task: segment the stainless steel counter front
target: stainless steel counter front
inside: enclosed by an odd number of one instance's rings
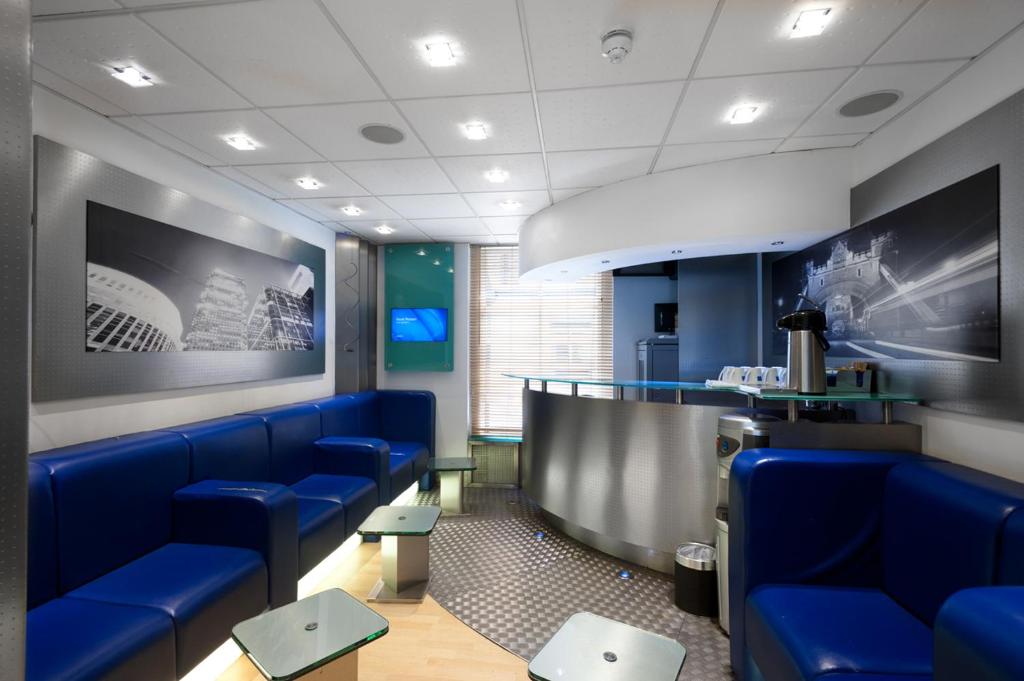
[[[577,539],[604,552],[664,572],[672,572],[676,545],[691,541],[714,544],[714,514],[717,486],[717,459],[715,449],[718,417],[735,408],[685,404],[681,405],[578,397],[523,389],[524,429],[522,460],[522,481],[525,492],[540,506],[554,525]]]

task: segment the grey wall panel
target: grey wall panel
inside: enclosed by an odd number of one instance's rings
[[[336,239],[335,299],[336,303],[335,391],[339,394],[375,388],[376,381],[376,247],[354,236],[340,234]]]
[[[3,311],[4,349],[0,356],[0,522],[0,674],[3,678],[20,679],[24,677],[25,612],[26,604],[26,477],[28,414],[30,257],[31,253],[31,143],[30,0],[0,0],[0,307]]]
[[[52,141],[36,137],[36,242],[33,299],[33,351],[32,400],[37,401],[132,393],[320,374],[324,373],[324,344],[325,254],[321,248],[184,194]],[[84,349],[86,284],[86,200],[93,201],[308,266],[314,273],[314,350],[302,351],[86,353]]]
[[[997,164],[1000,168],[1000,242],[1001,362],[878,360],[885,379],[880,388],[911,392],[923,397],[930,407],[988,417],[1024,420],[1024,291],[1024,95],[1022,91],[854,188],[851,197],[851,225],[860,224]]]

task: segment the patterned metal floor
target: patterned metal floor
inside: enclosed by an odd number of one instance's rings
[[[441,605],[472,628],[523,659],[531,659],[573,612],[589,611],[679,640],[688,650],[680,681],[732,681],[728,639],[712,619],[694,616],[677,609],[673,602],[673,578],[608,556],[563,535],[545,522],[538,508],[519,490],[466,488],[466,516],[442,517],[430,540],[431,581],[428,591]],[[420,492],[413,503],[421,505],[437,505],[438,491]],[[617,578],[618,570],[628,568],[635,576],[626,582]]]

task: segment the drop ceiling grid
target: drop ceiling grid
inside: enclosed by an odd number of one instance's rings
[[[645,171],[647,174],[676,167],[662,159],[670,146],[677,158],[698,159],[700,163],[715,159],[714,145],[702,139],[672,144],[672,130],[684,109],[688,98],[693,95],[691,84],[724,79],[748,77],[735,72],[750,69],[734,69],[732,74],[723,66],[721,44],[732,44],[730,41],[738,34],[726,35],[728,32],[719,19],[727,11],[735,25],[736,12],[756,11],[751,5],[755,0],[706,0],[699,9],[704,11],[699,24],[706,19],[706,26],[687,26],[689,41],[695,36],[702,36],[698,46],[677,46],[683,52],[692,48],[693,61],[681,72],[682,78],[673,81],[671,70],[657,69],[651,73],[641,69],[624,78],[595,69],[591,70],[586,62],[577,62],[565,69],[581,73],[579,85],[575,85],[571,78],[549,78],[552,54],[557,56],[558,51],[585,44],[588,39],[575,34],[566,36],[566,45],[532,44],[530,27],[543,27],[546,18],[545,9],[555,7],[535,0],[495,0],[494,5],[518,21],[510,21],[508,26],[491,25],[478,17],[476,26],[471,22],[465,31],[473,37],[503,31],[506,39],[518,30],[519,49],[522,51],[522,64],[503,64],[504,74],[512,74],[519,70],[525,71],[528,90],[521,87],[514,77],[506,77],[501,81],[514,85],[508,92],[495,92],[493,88],[484,92],[479,87],[468,93],[452,85],[449,77],[447,89],[439,93],[415,84],[412,89],[405,88],[400,94],[420,96],[396,96],[386,86],[370,63],[373,59],[405,59],[408,63],[411,57],[376,50],[370,59],[358,49],[346,30],[358,30],[358,25],[344,19],[340,21],[330,7],[351,5],[355,0],[303,0],[304,6],[319,12],[333,29],[340,41],[338,49],[348,49],[371,83],[379,90],[383,99],[373,99],[373,89],[365,91],[361,99],[345,102],[301,101],[291,104],[275,99],[276,93],[265,93],[260,102],[280,104],[277,106],[257,106],[251,97],[246,97],[232,77],[226,79],[217,74],[224,72],[224,65],[209,63],[192,54],[161,30],[159,24],[166,24],[166,16],[173,15],[187,24],[189,14],[198,15],[211,6],[244,6],[248,8],[265,2],[273,4],[273,0],[120,0],[119,4],[123,9],[115,9],[110,3],[94,3],[93,7],[111,7],[97,12],[79,12],[65,16],[53,15],[37,18],[37,22],[60,22],[84,17],[128,16],[155,33],[183,58],[242,100],[248,108],[242,110],[222,108],[215,110],[222,117],[233,110],[240,116],[262,116],[275,125],[294,140],[296,147],[308,149],[308,157],[296,161],[329,165],[339,178],[347,178],[342,184],[345,191],[337,196],[314,197],[313,203],[320,203],[319,210],[311,209],[309,197],[299,197],[259,179],[259,171],[252,170],[261,166],[279,166],[279,163],[240,162],[222,149],[215,149],[213,154],[204,151],[184,137],[164,128],[153,127],[153,122],[135,114],[138,112],[128,112],[128,115],[117,115],[124,107],[81,83],[51,69],[41,72],[40,85],[106,115],[132,132],[152,139],[160,145],[191,157],[194,160],[305,215],[319,215],[318,222],[341,228],[347,221],[344,216],[324,213],[322,208],[333,199],[350,197],[353,202],[367,197],[391,208],[386,199],[399,188],[388,184],[389,164],[395,170],[404,166],[393,161],[417,160],[419,164],[404,164],[406,168],[417,165],[436,179],[421,187],[436,190],[434,193],[418,193],[417,191],[401,191],[401,200],[395,199],[394,203],[402,203],[404,211],[393,211],[399,225],[425,237],[431,236],[414,226],[416,220],[443,220],[445,218],[482,220],[479,223],[489,230],[490,242],[509,235],[499,233],[490,227],[496,219],[489,216],[496,210],[486,202],[489,196],[515,194],[527,197],[523,201],[532,211],[536,206],[537,189],[547,193],[545,205],[591,187],[565,187],[552,178],[550,141],[546,139],[543,115],[545,93],[571,102],[601,101],[602,96],[614,101],[615,96],[636,90],[637,86],[675,86],[679,88],[678,95],[669,109],[666,123],[658,142],[652,146],[630,144],[619,145],[605,143],[609,140],[600,134],[591,138],[583,135],[587,145],[572,150],[582,152],[614,151],[643,153],[644,149],[653,150],[653,157]],[[418,123],[405,111],[405,107],[416,107],[425,102],[441,107],[445,101],[466,97],[502,97],[507,95],[527,95],[532,106],[532,123],[537,141],[521,151],[500,154],[486,149],[476,153],[461,147],[454,152],[425,137]],[[403,128],[422,148],[422,154],[392,159],[340,159],[324,153],[324,150],[304,140],[285,123],[277,119],[285,116],[290,109],[308,109],[314,106],[352,105],[353,103],[384,104],[394,111]],[[921,27],[914,23],[927,7],[927,26],[943,25],[957,10],[949,0],[919,0],[911,10],[905,11],[897,27],[884,31],[884,40],[873,46],[865,58],[860,52],[855,64],[846,64],[851,72],[824,97],[819,97],[815,107],[785,137],[777,139],[773,151],[801,149],[808,146],[853,145],[858,136],[847,134],[847,130],[832,129],[821,123],[805,132],[802,130],[815,117],[824,115],[825,107],[833,103],[837,96],[846,97],[845,88],[856,80],[865,69],[893,63],[878,56],[898,55],[902,58],[914,52],[907,45],[900,45],[897,40],[902,34],[913,44],[921,41]],[[544,187],[538,186],[540,177],[513,191],[500,192],[501,184],[490,188],[498,191],[483,191],[488,188],[479,181],[467,181],[465,168],[473,167],[473,159],[496,156],[495,162],[501,163],[503,158],[540,157]],[[996,35],[995,17],[974,32],[959,40],[957,50],[980,52],[982,39],[986,51],[1022,25],[1020,22],[992,45],[987,44]],[[957,64],[953,73],[915,99],[904,104],[869,134],[904,114],[971,63]],[[414,207],[416,197],[423,197],[423,206],[429,203],[454,206],[450,199],[456,196],[462,199],[455,213],[469,213],[464,217],[460,215],[443,216],[429,210],[420,211]],[[790,60],[785,67],[788,71],[769,71],[768,73],[807,73],[808,74],[836,67],[837,64],[805,68],[807,64],[794,61],[792,55],[773,54],[773,59]],[[614,0],[587,0],[587,9],[602,17],[601,21],[610,21],[619,14],[611,10],[620,7]],[[914,63],[931,64],[978,56],[970,54],[951,55],[939,47],[928,53],[932,57]],[[1013,19],[1024,22],[1024,18],[1014,13],[1013,3],[999,0],[998,16],[1001,22],[1008,23]],[[456,12],[444,13],[449,2],[439,0],[430,14],[431,20],[444,22],[449,17],[458,17]],[[756,0],[757,7],[777,6],[778,13],[784,14],[793,8],[786,0]],[[645,35],[652,42],[665,38],[651,35],[652,31],[638,32],[635,58],[643,57]],[[353,164],[350,168],[363,167],[376,181],[365,180],[361,184],[354,175],[345,172],[345,163]],[[850,35],[843,36],[844,43],[836,35],[835,53],[851,54]],[[877,0],[851,0],[847,5],[866,12],[877,4]],[[717,67],[703,68],[710,46],[713,42],[716,50]],[[831,50],[830,46],[810,43],[800,47],[811,51]],[[719,154],[729,155],[728,149],[744,147],[723,141]],[[882,27],[876,24],[863,30],[877,35],[883,35]],[[749,139],[760,143],[748,146],[752,149],[761,147],[760,141],[766,136],[754,134]],[[398,238],[396,235],[386,237],[369,234],[375,240],[392,242]],[[593,58],[598,59],[598,36],[594,36]],[[752,45],[755,53],[758,49],[781,49],[778,46]],[[399,84],[409,73],[388,76]],[[374,194],[366,184],[374,184],[379,191],[381,185],[388,189]],[[70,3],[55,0],[49,4],[52,9]],[[580,24],[596,21],[589,17],[580,17]],[[638,18],[637,23],[652,21],[651,16]],[[588,118],[578,113],[576,115],[583,125]],[[443,121],[454,128],[456,119]],[[503,49],[511,55],[508,39]],[[545,68],[540,80],[536,68]],[[849,34],[850,20],[842,25]],[[655,76],[647,80],[641,80],[639,75]],[[414,49],[398,45],[394,50]],[[366,36],[359,34],[361,42],[366,43]],[[606,176],[615,176],[610,167]],[[628,135],[619,139],[630,143]],[[616,68],[606,64],[600,66],[609,69]],[[194,113],[215,113],[214,111],[198,111]],[[551,88],[538,87],[546,82]],[[469,73],[476,73],[479,80],[479,68]],[[175,35],[182,35],[180,25]],[[913,69],[909,69],[909,78],[913,77]],[[707,11],[714,2],[714,11]],[[152,69],[159,76],[158,66]],[[696,5],[688,9],[697,12]],[[363,230],[368,223],[359,224]],[[593,158],[600,158],[600,154],[593,154]],[[351,191],[356,186],[362,191]],[[156,21],[162,15],[165,20]],[[460,35],[452,35],[457,41]],[[910,67],[912,63],[901,61]],[[580,181],[586,183],[586,175]],[[604,156],[611,159],[615,154]],[[578,4],[583,0],[574,0]]]

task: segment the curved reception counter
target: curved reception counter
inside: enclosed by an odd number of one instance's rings
[[[707,389],[703,384],[681,383],[592,382],[516,375],[526,383],[523,393],[524,422],[521,469],[523,489],[541,508],[549,521],[563,532],[603,552],[664,572],[673,571],[675,548],[683,542],[714,544],[718,481],[716,440],[719,417],[751,403],[735,391]],[[676,390],[676,404],[622,400],[624,386]],[[611,399],[579,396],[579,386],[604,386]],[[549,383],[563,384],[560,395],[547,390]],[[720,393],[696,396],[683,400],[683,392]],[[892,426],[870,424],[871,428],[899,429]],[[837,401],[838,396],[822,399]]]

